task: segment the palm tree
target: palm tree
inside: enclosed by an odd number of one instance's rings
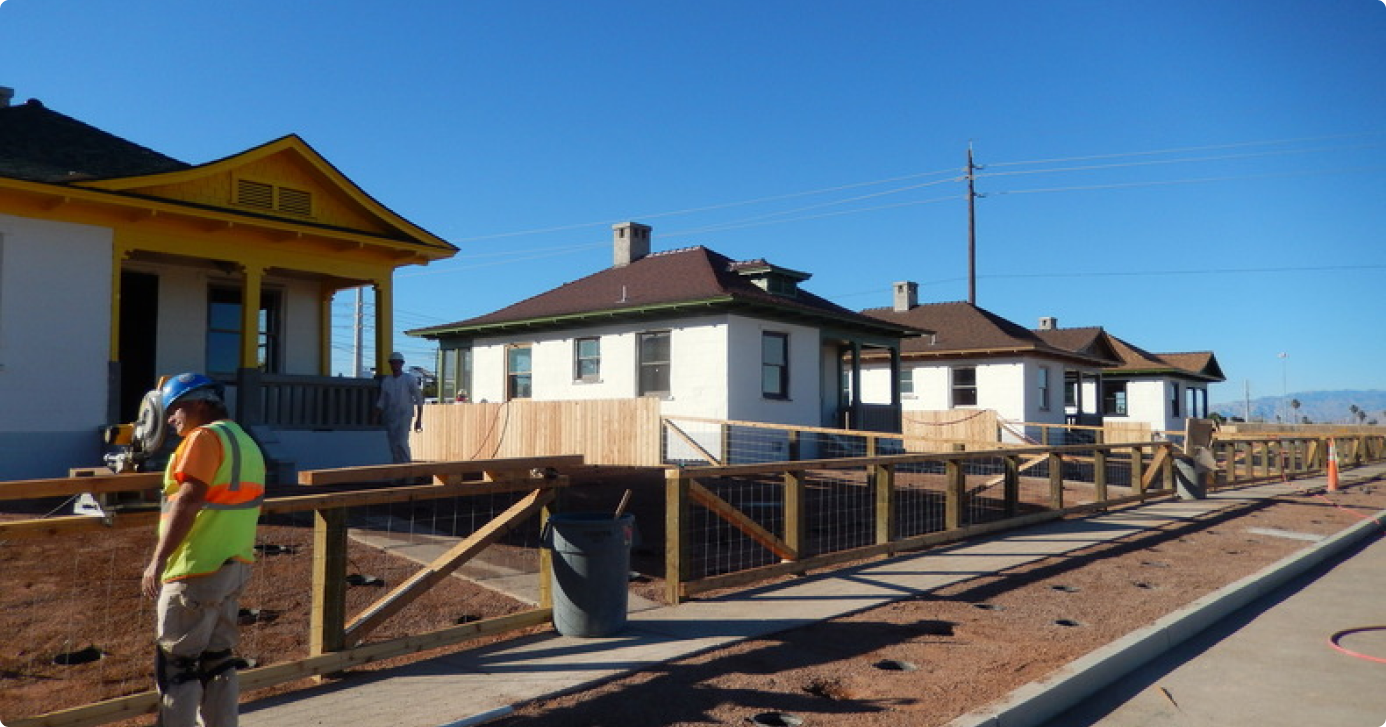
[[[1299,410],[1301,407],[1301,402],[1297,399],[1291,399],[1289,403],[1294,412],[1294,416],[1290,417],[1290,421],[1294,422],[1299,420]]]
[[[1351,415],[1349,419],[1349,424],[1351,420],[1362,410],[1355,404],[1349,405],[1349,410]]]

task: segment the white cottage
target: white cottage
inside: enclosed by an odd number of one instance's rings
[[[795,425],[898,428],[899,399],[887,397],[874,407],[851,398],[843,382],[858,379],[862,351],[875,350],[888,360],[898,357],[901,338],[918,332],[909,326],[867,317],[827,301],[799,287],[811,275],[759,260],[735,261],[701,246],[650,254],[650,226],[627,222],[613,227],[613,266],[492,313],[454,323],[406,332],[440,342],[439,390],[442,398],[475,401],[612,399],[645,396],[659,397],[663,414]]]
[[[992,409],[1001,419],[1045,424],[1090,423],[1083,413],[1095,411],[1095,404],[1084,401],[1085,382],[1097,382],[1104,368],[1118,363],[1114,352],[1097,341],[1094,345],[1068,347],[1048,342],[1037,333],[968,302],[950,302],[918,305],[916,283],[895,282],[893,307],[869,309],[862,312],[874,318],[930,330],[934,334],[904,341],[900,357],[899,391],[904,411],[936,411],[958,409]],[[873,402],[890,398],[889,362],[879,358],[868,359],[862,378],[864,401]]]

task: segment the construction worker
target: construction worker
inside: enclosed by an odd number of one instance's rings
[[[400,352],[393,352],[389,358],[391,373],[380,379],[380,391],[376,405],[377,414],[385,425],[393,463],[398,464],[412,462],[409,438],[411,417],[414,431],[422,431],[423,398],[419,383],[413,375],[403,371],[404,357]]]
[[[142,576],[142,593],[156,600],[156,682],[160,696],[158,724],[162,727],[234,727],[238,721],[239,682],[236,669],[246,665],[232,654],[238,640],[239,598],[249,578],[260,508],[264,496],[265,464],[260,449],[241,427],[229,419],[221,385],[198,373],[183,373],[168,380],[161,389],[161,401],[170,429],[183,438],[166,467],[157,547]]]

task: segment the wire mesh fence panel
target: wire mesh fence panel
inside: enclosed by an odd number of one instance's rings
[[[352,508],[348,516],[347,593],[348,622],[376,603],[387,593],[429,567],[449,571],[447,576],[408,599],[409,603],[369,632],[363,642],[383,641],[530,609],[539,601],[540,524],[537,514],[514,524],[502,536],[456,567],[448,556],[470,536],[487,527],[522,498],[522,493],[490,493],[467,496],[383,504]]]
[[[143,691],[152,687],[154,601],[140,595],[141,575],[156,542],[152,528],[74,533],[59,538],[21,539],[0,543],[0,573],[4,573],[0,596],[6,642],[0,650],[0,715],[17,717],[32,715]]]
[[[807,555],[835,552],[871,544],[875,537],[875,497],[863,470],[816,470],[806,473],[807,493],[805,550]]]
[[[894,479],[895,501],[894,532],[901,538],[927,534],[942,531],[946,526],[945,506],[947,483],[944,463],[940,460],[896,465]]]
[[[964,479],[963,498],[964,524],[978,524],[1003,519],[1009,516],[1006,498],[1006,459],[1002,457],[970,457],[961,462]]]
[[[695,579],[750,569],[779,561],[780,557],[741,527],[720,515],[706,505],[694,505],[690,510],[687,541],[692,551],[686,555],[691,577]],[[784,531],[784,487],[781,479],[773,477],[742,476],[698,479],[698,484],[758,527],[778,538],[782,538]]]

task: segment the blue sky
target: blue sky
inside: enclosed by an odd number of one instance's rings
[[[0,0],[0,84],[76,118],[193,164],[211,161],[296,132],[378,200],[462,249],[450,262],[400,271],[396,281],[399,329],[465,320],[609,266],[610,224],[631,219],[653,225],[656,251],[701,244],[737,259],[759,258],[814,274],[804,287],[854,309],[889,305],[892,281],[916,280],[924,303],[967,298],[965,163],[969,143],[977,158],[977,304],[1028,327],[1051,315],[1063,326],[1097,326],[1151,351],[1214,350],[1229,377],[1210,397],[1222,401],[1307,390],[1386,389],[1386,338],[1379,334],[1386,274],[1386,4],[1379,0],[953,2],[944,0],[626,2],[412,0],[403,4],[356,1]],[[428,343],[398,335],[397,344],[415,363],[432,363]],[[343,301],[335,321],[343,351],[349,342],[350,305]]]

